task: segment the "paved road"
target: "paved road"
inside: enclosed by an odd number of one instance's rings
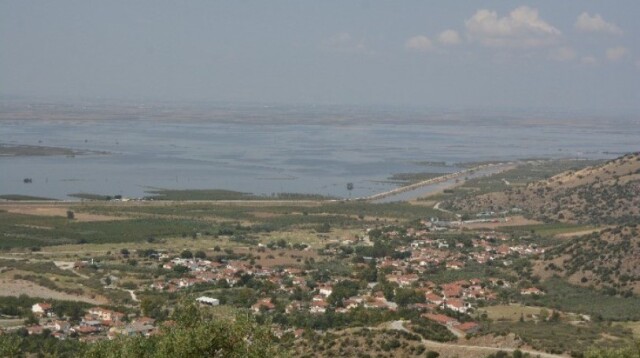
[[[419,182],[396,188],[383,192],[359,198],[357,199],[372,201],[381,199],[408,191],[411,191],[426,186],[439,183],[446,182],[450,180],[459,178],[477,172],[487,170],[487,174],[491,174],[491,171],[497,169],[497,172],[505,171],[513,167],[517,164],[514,162],[507,162],[503,163],[497,163],[483,164],[475,167],[462,170],[458,172],[444,174],[438,177],[432,178]]]

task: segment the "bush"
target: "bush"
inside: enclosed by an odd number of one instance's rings
[[[640,357],[640,341],[636,341],[635,343],[624,348],[613,349],[611,348],[607,349],[603,349],[593,348],[587,351],[584,357],[587,358],[633,358]]]
[[[247,315],[238,315],[234,321],[228,320],[215,319],[209,311],[199,308],[192,303],[185,303],[176,308],[173,318],[176,322],[176,326],[163,329],[161,334],[148,337],[125,337],[110,341],[102,341],[89,347],[84,357],[91,358],[150,357],[204,357],[209,356],[232,357],[277,357],[282,355],[275,343],[275,339],[268,327],[259,325]]]
[[[138,288],[138,286],[136,283],[129,281],[127,282],[123,282],[121,285],[121,287],[127,289],[134,290]]]
[[[427,358],[437,358],[441,355],[438,352],[434,351],[428,351],[426,355]]]

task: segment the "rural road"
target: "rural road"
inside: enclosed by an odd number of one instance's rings
[[[427,348],[452,348],[450,347],[488,354],[494,353],[499,351],[512,352],[519,349],[522,353],[527,353],[534,357],[547,358],[566,358],[566,356],[547,353],[533,350],[509,348],[503,348],[480,346],[466,345],[444,342],[440,342],[423,339],[422,342]],[[393,321],[389,323],[388,328],[394,330],[404,331],[409,333],[413,333],[404,327],[404,321]]]
[[[134,290],[126,289],[128,290],[124,290],[130,293],[131,297],[134,302],[139,302],[139,301],[135,293],[134,294]]]
[[[448,210],[440,208],[441,202],[437,202],[434,206],[433,209],[441,211],[447,213],[455,215],[456,214]]]

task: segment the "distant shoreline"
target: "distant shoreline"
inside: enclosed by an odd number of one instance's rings
[[[0,143],[0,157],[13,157],[36,156],[70,156],[96,154],[110,154],[107,152],[101,151],[79,150],[70,148],[32,145],[13,145]]]
[[[390,197],[421,188],[422,187],[434,184],[445,182],[449,180],[456,179],[474,172],[492,169],[498,169],[498,173],[516,166],[528,162],[512,161],[500,163],[483,164],[456,172],[446,174],[408,185],[392,189],[387,191],[356,199],[356,200],[373,201],[384,199]]]
[[[458,183],[458,179],[468,175],[492,175],[501,173],[519,166],[538,162],[564,160],[569,160],[569,158],[561,159],[530,159],[499,162],[490,162],[462,163],[458,165],[465,169],[451,173],[430,173],[434,176],[421,181],[400,185],[392,189],[367,196],[349,199],[314,194],[294,193],[275,193],[270,196],[220,189],[174,189],[152,188],[147,191],[148,195],[139,198],[127,197],[120,195],[106,195],[90,193],[77,193],[67,194],[71,199],[55,199],[27,195],[9,194],[0,195],[0,202],[40,202],[44,201],[65,202],[69,203],[86,201],[137,202],[255,202],[329,202],[352,201],[366,201],[374,203],[384,199],[423,188],[430,185],[439,185],[456,179],[448,188],[460,185],[464,180]],[[411,201],[415,199],[404,198],[397,201]],[[588,160],[581,158],[573,158],[573,160]],[[446,188],[438,188],[442,190]]]

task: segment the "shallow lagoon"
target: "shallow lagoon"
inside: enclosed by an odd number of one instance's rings
[[[481,161],[568,157],[591,158],[608,158],[623,152],[638,150],[640,131],[637,121],[586,121],[579,126],[573,126],[561,121],[538,124],[516,120],[498,120],[414,121],[405,124],[356,121],[352,124],[264,124],[193,120],[172,121],[149,119],[98,120],[19,120],[3,119],[0,123],[0,143],[53,146],[95,151],[107,151],[109,155],[92,155],[36,157],[0,157],[0,194],[19,194],[68,199],[67,194],[80,192],[133,197],[143,196],[148,188],[195,189],[226,189],[268,195],[278,192],[310,193],[342,197],[360,197],[387,190],[396,185],[385,181],[391,174],[407,172],[450,172],[459,170],[454,164]],[[447,162],[448,167],[422,165],[417,162]],[[354,190],[349,194],[345,185],[354,182]],[[33,184],[23,184],[25,177],[33,178]]]

